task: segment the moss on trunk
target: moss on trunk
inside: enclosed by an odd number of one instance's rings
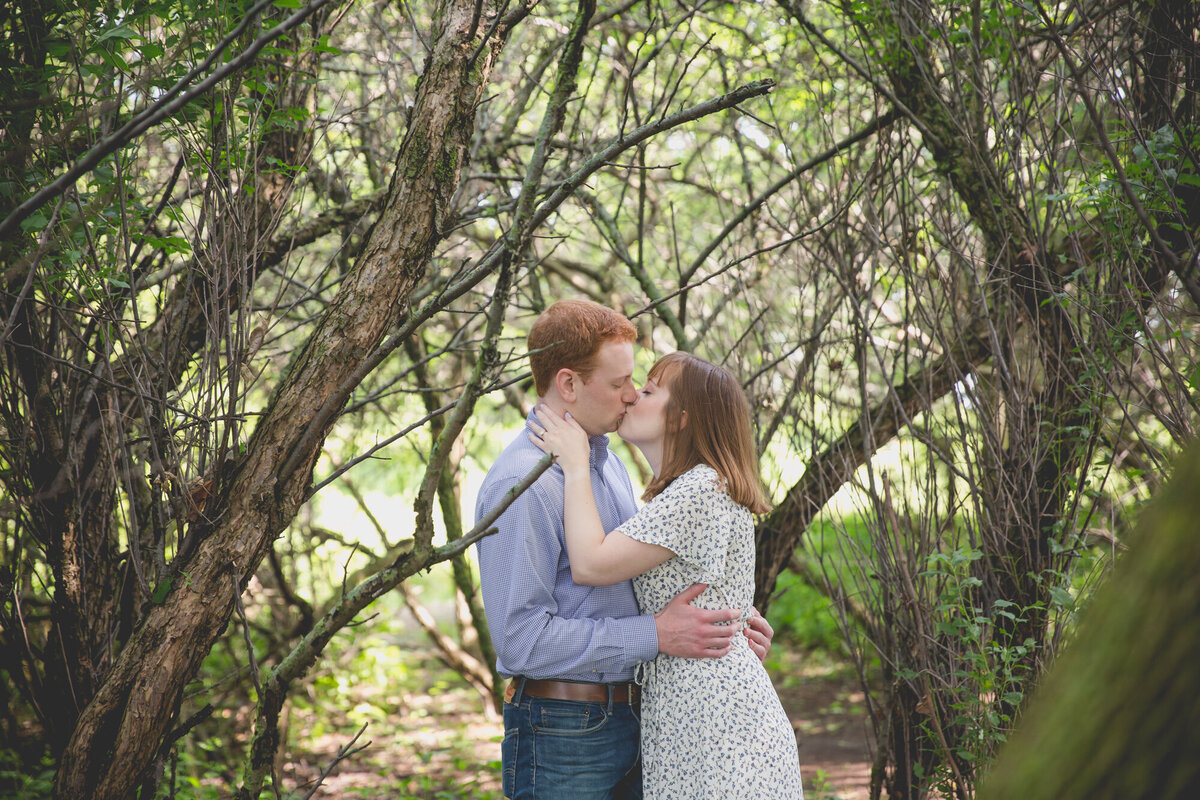
[[[1015,734],[980,787],[978,800],[1017,798],[1024,800],[1113,800],[1142,797],[1164,800],[1200,797],[1200,609],[1200,537],[1196,536],[1200,509],[1200,447],[1195,447],[1178,463],[1172,482],[1146,511],[1133,544],[1084,616],[1077,637],[1046,676]]]

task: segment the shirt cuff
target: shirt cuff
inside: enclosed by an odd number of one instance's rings
[[[630,661],[629,668],[635,667],[638,663],[654,659],[659,654],[657,634],[653,615],[643,615],[637,617],[629,618],[625,634],[625,651]]]

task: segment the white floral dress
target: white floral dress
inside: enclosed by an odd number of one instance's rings
[[[690,659],[661,655],[643,665],[642,739],[644,796],[646,800],[697,798],[729,800],[797,800],[803,796],[795,735],[764,667],[750,649],[744,634],[736,635],[732,652],[719,659]],[[641,612],[658,613],[673,597],[697,581],[710,586],[693,604],[707,608],[741,608],[746,619],[753,597],[755,555],[752,514],[725,494],[717,471],[701,464],[680,476],[619,529],[632,538],[666,547],[677,555],[632,580]]]

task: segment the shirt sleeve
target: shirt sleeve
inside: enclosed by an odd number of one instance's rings
[[[724,579],[730,540],[730,519],[723,506],[723,490],[719,488],[717,472],[710,469],[694,469],[678,477],[629,520],[618,527],[621,532],[636,540],[664,547],[700,570],[705,575],[705,582],[716,582]]]
[[[498,670],[504,675],[523,675],[534,678],[571,677],[605,682],[607,673],[628,673],[641,662],[657,656],[657,636],[652,616],[577,618],[563,616],[554,591],[560,570],[566,568],[561,537],[562,511],[551,513],[547,488],[540,483],[557,477],[548,472],[540,481],[517,498],[496,521],[497,532],[481,539],[477,546],[485,611],[497,652]],[[511,487],[498,482],[481,490],[477,505],[479,517],[495,506]]]

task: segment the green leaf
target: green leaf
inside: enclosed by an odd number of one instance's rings
[[[174,254],[178,253],[189,254],[192,252],[191,244],[188,239],[180,236],[167,236],[163,237],[153,236],[145,236],[144,241],[148,244],[157,249],[161,249],[168,254]]]
[[[158,44],[152,42],[139,46],[136,48],[141,55],[143,59],[150,60],[160,57],[165,53],[164,48]]]
[[[103,61],[113,68],[123,71],[127,71],[129,66],[125,59],[117,52],[101,48],[97,51]]]
[[[49,220],[47,216],[42,211],[37,211],[32,214],[21,222],[21,228],[27,232],[39,231],[45,228]]]
[[[1054,605],[1061,607],[1070,607],[1073,603],[1073,599],[1069,592],[1061,587],[1051,587],[1050,592],[1051,600]]]
[[[329,44],[330,37],[328,34],[320,35],[317,45],[313,48],[315,52],[322,53],[327,53],[335,55],[340,55],[342,51],[338,48]]]
[[[142,37],[134,31],[123,25],[119,25],[102,33],[95,41],[96,44],[111,39],[117,38],[129,40],[132,39],[141,39]]]
[[[58,59],[66,58],[71,52],[71,43],[65,39],[54,39],[46,41],[44,45],[48,54]]]
[[[1200,364],[1197,364],[1196,368],[1192,372],[1187,381],[1194,391],[1200,391]]]
[[[163,581],[156,585],[151,597],[151,602],[156,605],[161,604],[165,601],[166,596],[169,594],[174,577],[166,577]]]

